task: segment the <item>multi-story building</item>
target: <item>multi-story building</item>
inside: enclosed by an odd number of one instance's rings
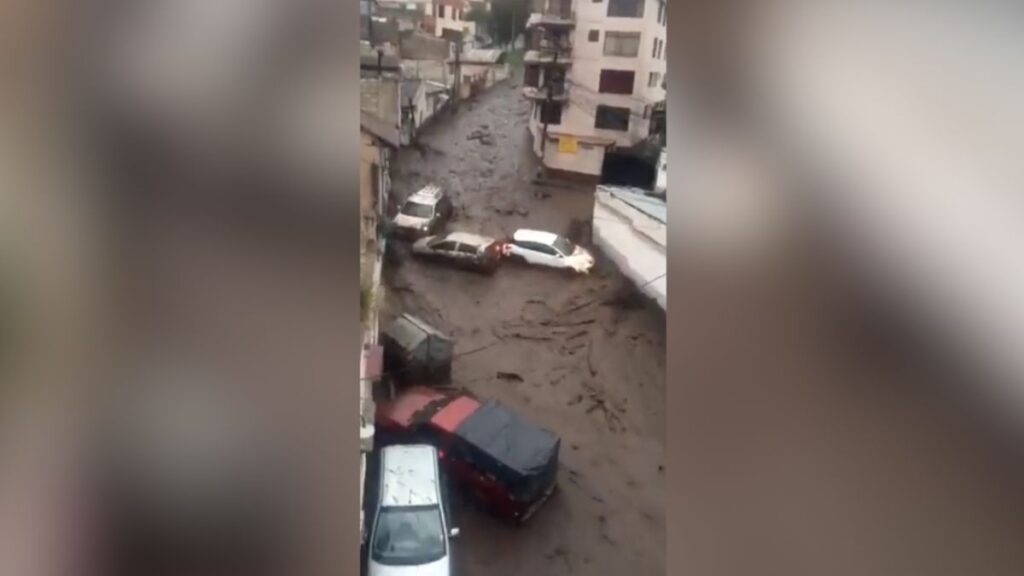
[[[665,99],[667,17],[665,0],[534,0],[534,10],[527,23],[529,40],[525,57],[524,96],[533,101],[529,125],[536,152],[547,169],[593,179],[600,178],[606,151],[633,147],[650,136],[654,109]]]

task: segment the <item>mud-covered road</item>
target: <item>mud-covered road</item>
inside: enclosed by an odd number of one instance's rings
[[[452,383],[506,404],[531,420],[556,432],[562,439],[559,491],[524,528],[510,528],[466,505],[457,513],[464,575],[663,574],[665,569],[664,460],[665,333],[663,313],[649,306],[624,304],[614,298],[627,283],[604,262],[589,277],[573,277],[556,271],[507,265],[490,277],[405,258],[386,273],[390,310],[416,313],[457,339]],[[457,115],[443,114],[421,133],[419,148],[403,149],[392,170],[393,196],[398,201],[425,184],[438,183],[452,195],[457,215],[448,228],[503,236],[522,226],[569,234],[573,221],[590,219],[593,189],[533,185],[536,166],[526,128],[528,105],[514,82],[498,85],[472,103],[463,103]],[[467,138],[478,129],[490,134],[493,145]]]

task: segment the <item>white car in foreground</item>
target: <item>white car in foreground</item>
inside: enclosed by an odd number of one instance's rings
[[[450,526],[450,510],[439,467],[437,450],[431,445],[392,445],[381,449],[381,475],[379,481],[379,500],[371,534],[368,564],[368,576],[452,576],[452,547],[450,541],[458,535],[458,529]]]
[[[554,233],[525,229],[521,229],[516,231],[506,244],[504,252],[507,257],[531,264],[555,268],[572,270],[579,273],[589,273],[594,266],[595,260],[589,251]]]

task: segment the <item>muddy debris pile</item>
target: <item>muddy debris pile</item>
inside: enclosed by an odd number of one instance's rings
[[[495,141],[493,136],[491,133],[487,124],[483,124],[480,128],[471,132],[466,138],[467,141],[477,140],[481,145],[490,146],[495,146]]]

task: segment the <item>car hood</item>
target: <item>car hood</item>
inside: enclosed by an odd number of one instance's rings
[[[404,228],[417,228],[429,222],[429,219],[417,217],[400,213],[395,216],[393,221],[394,225]]]
[[[451,576],[451,572],[449,562],[449,556],[432,563],[423,565],[412,565],[406,566],[386,565],[377,563],[371,560],[369,564],[368,576]]]
[[[580,272],[588,272],[595,262],[594,258],[589,251],[582,247],[576,246],[575,250],[567,259],[573,268]]]
[[[421,249],[425,250],[428,246],[438,236],[426,236],[428,237],[421,238],[413,243],[413,247],[417,249]]]

